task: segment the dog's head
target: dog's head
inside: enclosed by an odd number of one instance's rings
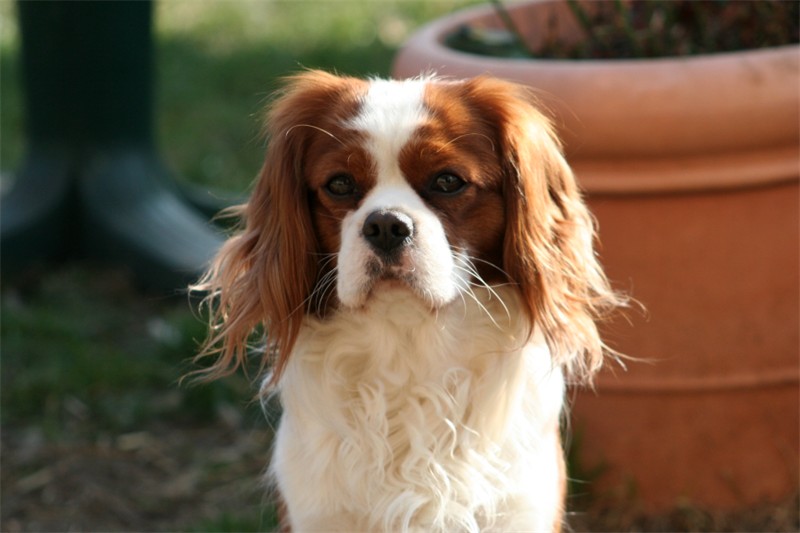
[[[447,306],[473,285],[515,285],[531,326],[542,330],[556,361],[577,375],[588,375],[599,366],[603,353],[595,322],[599,314],[618,303],[593,252],[593,224],[548,120],[538,111],[530,94],[522,87],[492,78],[446,81],[429,78],[404,81],[363,80],[310,71],[290,79],[284,93],[274,102],[266,121],[269,146],[261,173],[250,200],[243,208],[243,229],[225,244],[199,286],[214,300],[213,331],[206,350],[221,354],[210,372],[222,375],[243,361],[248,336],[260,325],[268,330],[275,377],[279,376],[295,343],[304,314],[325,315],[338,308],[360,309],[367,305],[373,292],[392,285],[412,292],[434,311]]]

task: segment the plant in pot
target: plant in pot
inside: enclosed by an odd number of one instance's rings
[[[686,504],[713,509],[733,509],[789,498],[798,491],[800,313],[798,309],[800,142],[799,122],[800,50],[798,43],[798,2],[741,2],[533,0],[498,9],[481,5],[433,22],[411,37],[395,59],[394,74],[402,78],[433,70],[442,76],[461,77],[489,74],[529,85],[551,114],[565,144],[567,154],[598,221],[601,256],[609,276],[647,309],[604,325],[609,345],[635,359],[626,372],[609,364],[593,391],[575,391],[572,427],[581,434],[580,463],[603,467],[592,493],[622,498],[646,513],[662,512]]]

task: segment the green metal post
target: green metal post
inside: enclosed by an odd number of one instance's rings
[[[146,286],[176,290],[198,275],[221,243],[221,237],[202,216],[184,202],[158,154],[153,139],[153,76],[152,2],[46,1],[21,1],[17,3],[22,39],[22,62],[26,112],[27,154],[13,189],[3,197],[0,212],[0,241],[3,273],[13,275],[35,263],[66,255],[88,255],[128,266]]]

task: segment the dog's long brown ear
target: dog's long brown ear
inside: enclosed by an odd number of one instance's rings
[[[593,220],[583,200],[572,172],[565,160],[549,120],[538,110],[531,94],[525,88],[506,82],[480,78],[471,82],[476,100],[496,126],[505,178],[506,230],[504,244],[504,269],[512,282],[518,284],[523,300],[532,322],[544,334],[556,362],[562,365],[573,378],[587,379],[601,366],[604,348],[595,323],[612,309],[624,304],[624,300],[612,290],[594,252],[593,243],[595,234]]]
[[[224,244],[204,276],[193,289],[205,293],[210,312],[210,334],[199,357],[216,356],[215,364],[200,372],[206,378],[215,378],[234,372],[247,358],[249,337],[260,327],[264,328],[267,340],[261,365],[272,367],[273,382],[278,379],[296,340],[307,303],[318,274],[317,242],[309,212],[308,193],[303,173],[304,153],[314,130],[307,127],[330,106],[336,92],[343,90],[343,79],[321,72],[308,72],[289,79],[285,91],[273,104],[267,116],[265,129],[269,144],[263,167],[248,203],[237,208],[242,220],[242,229]]]

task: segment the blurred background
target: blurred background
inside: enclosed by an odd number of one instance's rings
[[[188,294],[143,283],[133,262],[106,262],[94,254],[65,252],[46,262],[33,262],[3,279],[0,309],[2,364],[2,459],[0,531],[256,531],[273,529],[277,519],[260,482],[270,449],[271,425],[253,398],[258,385],[241,375],[197,387],[179,383],[205,334],[205,326]],[[351,75],[388,75],[394,55],[405,39],[425,22],[477,2],[473,0],[257,0],[163,0],[152,4],[152,141],[159,160],[157,167],[183,198],[194,200],[205,218],[225,204],[244,198],[261,164],[264,147],[260,134],[262,111],[282,77],[304,68],[321,68]],[[576,530],[714,530],[790,528],[797,520],[796,500],[763,509],[749,509],[734,516],[713,516],[689,505],[666,516],[640,518],[625,510],[594,509],[577,483],[570,519]],[[8,192],[27,163],[25,105],[18,3],[0,1],[0,190]],[[85,98],[102,100],[103,87]],[[578,478],[591,479],[593,472],[578,472]],[[4,252],[3,263],[14,260]]]

